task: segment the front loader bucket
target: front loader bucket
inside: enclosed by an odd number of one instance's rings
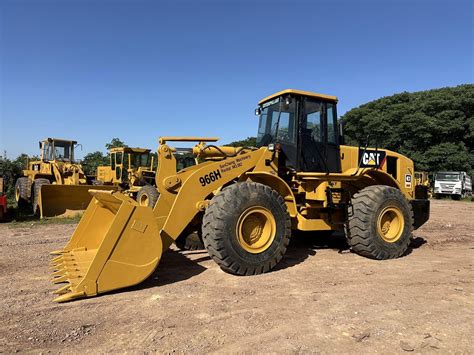
[[[54,301],[63,302],[77,298],[93,296],[105,292],[137,284],[144,280],[154,271],[160,260],[163,251],[163,247],[158,228],[151,208],[139,206],[134,200],[122,194],[109,191],[90,190],[93,198],[71,238],[64,248],[52,253],[58,255],[52,260],[53,276],[53,283],[67,283],[53,293],[60,295]]]
[[[117,188],[113,186],[78,185],[42,185],[40,191],[38,202],[40,214],[40,218],[47,217],[66,216],[86,209],[92,199],[92,195],[87,192],[91,189],[98,190],[116,190]]]

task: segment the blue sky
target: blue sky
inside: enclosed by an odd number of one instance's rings
[[[80,155],[97,150],[105,151],[104,144],[117,136],[130,145],[156,149],[159,135],[220,136],[223,143],[255,135],[257,122],[253,112],[259,99],[282,89],[295,88],[339,96],[339,114],[373,99],[403,91],[414,91],[473,82],[473,2],[468,0],[344,1],[146,1],[0,0],[0,56],[1,62],[0,91],[0,150],[12,158],[22,152],[38,154],[38,139],[50,136],[76,139],[84,145]]]

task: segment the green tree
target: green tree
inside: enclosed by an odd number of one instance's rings
[[[232,142],[228,144],[226,144],[227,146],[240,147],[255,147],[257,143],[256,142],[256,137],[247,137],[246,139]]]
[[[108,165],[109,163],[109,157],[106,153],[106,155],[99,151],[94,152],[86,154],[81,162],[85,174],[91,176],[96,174],[97,167],[103,165]]]
[[[84,170],[85,174],[91,176],[96,174],[97,166],[108,165],[110,164],[109,153],[103,153],[99,151],[94,151],[96,152],[89,153],[85,155],[81,162]],[[112,148],[127,147],[127,146],[121,139],[117,138],[113,138],[110,142],[105,144],[106,149],[109,150]]]
[[[122,141],[118,138],[113,138],[110,143],[106,143],[106,149],[108,150],[112,148],[123,147],[127,147],[127,145]]]
[[[417,170],[426,170],[433,172],[444,170],[467,171],[472,177],[474,162],[474,85],[471,84],[411,93],[406,92],[375,100],[348,111],[342,118],[345,123],[345,133],[348,144],[355,145],[364,145],[369,136],[369,145],[394,150],[413,159]]]

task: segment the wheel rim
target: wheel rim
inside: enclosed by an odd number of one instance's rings
[[[402,213],[397,207],[389,206],[383,209],[379,215],[377,223],[377,227],[379,236],[385,241],[389,243],[393,243],[399,240],[403,232],[404,228],[404,218]]]
[[[276,233],[276,222],[272,213],[264,207],[252,207],[244,211],[239,218],[236,229],[239,245],[248,252],[255,254],[260,253],[268,249],[274,240]]]
[[[149,204],[149,198],[147,194],[143,194],[140,196],[140,200],[139,202],[141,206],[148,206]]]
[[[15,198],[17,203],[20,199],[21,194],[20,192],[20,188],[18,185],[15,190]]]

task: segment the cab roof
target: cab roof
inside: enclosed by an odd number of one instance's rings
[[[293,89],[285,89],[262,99],[263,100],[260,100],[258,104],[263,104],[263,103],[275,98],[281,96],[285,94],[292,94],[296,95],[313,97],[329,101],[337,102],[338,100],[336,96],[327,95],[305,91]]]
[[[109,152],[113,153],[114,152],[134,153],[150,153],[151,150],[150,149],[134,147],[117,147],[109,149]]]
[[[64,139],[58,138],[53,138],[49,137],[39,142],[54,142],[52,141],[59,142],[66,142],[68,143],[77,144],[77,141],[73,140]]]

